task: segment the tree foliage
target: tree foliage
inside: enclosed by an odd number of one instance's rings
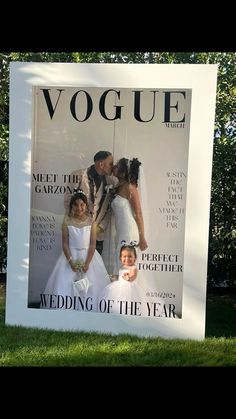
[[[212,181],[211,207],[209,235],[208,281],[210,285],[219,285],[236,286],[234,277],[236,256],[236,245],[235,240],[236,236],[235,217],[235,169],[236,141],[235,137],[236,83],[236,53],[196,52],[183,52],[179,53],[165,52],[87,52],[62,52],[58,53],[48,52],[13,52],[11,53],[0,53],[0,159],[1,163],[0,170],[1,177],[0,182],[0,238],[1,242],[0,253],[0,270],[6,266],[7,226],[7,188],[8,158],[8,113],[9,65],[10,61],[59,62],[104,63],[147,63],[169,64],[173,63],[208,64],[218,64],[218,75],[214,143]]]

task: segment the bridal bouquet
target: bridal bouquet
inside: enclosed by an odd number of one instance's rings
[[[82,270],[83,264],[84,266],[84,262],[85,261],[81,260],[78,259],[73,262],[73,266],[76,270],[78,274],[79,273],[83,272]]]
[[[73,282],[73,286],[74,292],[76,296],[80,296],[81,291],[82,292],[87,293],[90,284],[85,272],[83,272],[82,268],[84,264],[84,261],[77,259],[73,264],[73,265],[76,270],[76,277]]]

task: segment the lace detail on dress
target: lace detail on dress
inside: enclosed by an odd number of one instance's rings
[[[63,222],[63,226],[73,226],[79,228],[85,227],[86,226],[90,226],[92,223],[92,219],[89,215],[85,220],[82,221],[72,216],[66,215],[65,214]]]

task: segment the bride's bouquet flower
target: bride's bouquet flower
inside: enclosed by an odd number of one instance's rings
[[[78,278],[77,280],[83,278],[83,277],[85,274],[82,269],[84,265],[84,261],[79,259],[78,259],[73,262],[73,267],[76,269]]]
[[[73,264],[74,268],[78,271],[78,270],[82,270],[83,264],[84,266],[84,262],[85,261],[81,260],[78,259],[74,261]]]

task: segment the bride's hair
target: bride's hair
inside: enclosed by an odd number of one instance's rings
[[[118,168],[118,173],[129,183],[134,184],[138,187],[139,167],[142,163],[137,159],[139,158],[134,158],[131,160],[125,158],[121,158],[117,164]]]

